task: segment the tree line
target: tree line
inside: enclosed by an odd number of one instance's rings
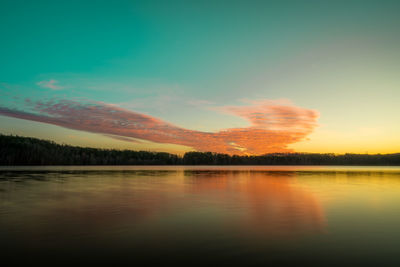
[[[256,156],[246,156],[232,155],[209,152],[188,152],[181,156],[164,152],[136,151],[128,150],[106,149],[89,148],[60,144],[50,141],[34,138],[0,134],[0,165],[383,165],[400,166],[400,153],[390,154],[342,154],[340,155],[329,153],[322,154],[318,153],[274,153]]]

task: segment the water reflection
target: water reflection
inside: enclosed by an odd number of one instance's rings
[[[137,263],[138,259],[149,261],[159,259],[188,263],[199,262],[248,263],[318,262],[326,266],[326,260],[333,261],[331,255],[338,255],[338,260],[345,260],[360,265],[372,264],[375,257],[387,263],[400,244],[400,232],[396,229],[400,222],[400,172],[396,170],[380,170],[368,171],[348,169],[332,170],[307,168],[303,170],[293,168],[268,170],[249,167],[245,169],[188,169],[179,167],[174,169],[126,170],[66,170],[0,171],[0,250],[3,256],[24,253],[24,258],[42,260],[43,255],[69,255],[75,259],[129,259]],[[356,247],[358,252],[352,253]]]
[[[238,230],[243,232],[247,236],[251,233],[259,237],[286,236],[291,236],[305,233],[320,232],[324,231],[325,223],[324,212],[317,195],[298,185],[296,179],[297,174],[293,172],[264,172],[222,171],[218,172],[190,171],[186,171],[185,176],[191,179],[192,186],[188,191],[203,194],[208,198],[212,193],[219,199],[219,203],[230,206],[231,209],[235,209],[240,216],[233,223],[240,223]]]

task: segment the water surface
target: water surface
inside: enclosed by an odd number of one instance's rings
[[[43,262],[50,261],[60,263],[122,261],[134,264],[173,263],[180,265],[207,264],[264,265],[270,263],[277,265],[297,265],[302,264],[326,266],[331,265],[354,266],[400,266],[400,168],[394,167],[253,166],[191,166],[113,167],[108,166],[74,167],[0,167],[0,218],[1,256],[16,261]]]

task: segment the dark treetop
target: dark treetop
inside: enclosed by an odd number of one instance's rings
[[[163,152],[136,151],[128,150],[102,149],[88,148],[66,145],[61,145],[50,141],[33,138],[0,134],[0,165],[395,165],[400,166],[400,153],[392,154],[345,154],[341,155],[331,154],[303,153],[276,153],[257,156],[245,156],[231,155],[207,152],[188,152],[181,156]]]

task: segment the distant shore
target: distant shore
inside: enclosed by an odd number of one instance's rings
[[[386,154],[349,154],[315,153],[275,153],[256,156],[246,156],[232,155],[209,152],[187,152],[182,156],[164,152],[156,152],[89,148],[66,145],[61,145],[51,141],[34,138],[0,134],[0,165],[5,166],[33,166],[56,165],[324,165],[339,166],[343,165],[362,166],[400,166],[400,153]]]

